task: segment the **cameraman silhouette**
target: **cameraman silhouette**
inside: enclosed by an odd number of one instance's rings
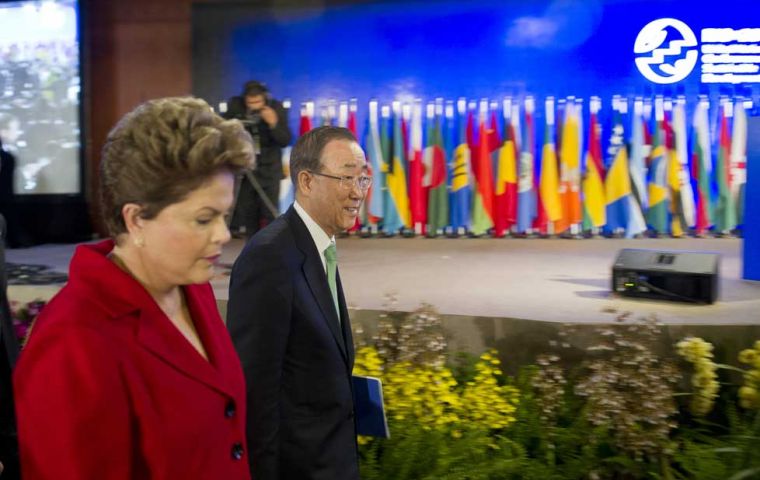
[[[280,181],[284,177],[281,158],[283,149],[290,143],[292,134],[288,125],[287,111],[283,108],[282,103],[272,98],[266,86],[259,81],[249,81],[244,84],[242,95],[230,98],[228,102],[228,111],[222,115],[226,118],[241,120],[253,139],[256,161],[252,178],[243,178],[239,188],[230,227],[233,233],[238,235],[242,234],[249,237],[273,220],[278,214],[276,207],[278,205]],[[266,200],[261,198],[262,193],[266,196]]]

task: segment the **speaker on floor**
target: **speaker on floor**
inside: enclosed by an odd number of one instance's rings
[[[612,291],[623,296],[651,298],[655,299],[708,304],[714,303],[718,297],[719,285],[719,254],[702,252],[665,251],[636,249],[622,249],[618,253],[612,268]]]

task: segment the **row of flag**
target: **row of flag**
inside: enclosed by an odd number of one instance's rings
[[[628,99],[615,96],[607,113],[609,134],[603,139],[601,99],[593,96],[588,102],[572,97],[557,100],[548,96],[539,112],[532,96],[518,101],[508,98],[500,102],[435,101],[424,105],[421,101],[383,105],[370,100],[364,129],[358,132],[356,102],[341,102],[332,114],[325,108],[315,121],[314,103],[307,102],[301,105],[299,134],[309,131],[313,125],[331,124],[349,127],[363,145],[373,180],[356,227],[370,232],[430,234],[452,233],[495,236],[537,234],[616,233],[631,237],[647,233],[678,237],[686,234],[731,233],[743,222],[744,188],[746,181],[747,106],[742,99],[723,98],[712,106],[707,98],[700,98],[694,106],[689,123],[685,98]],[[283,208],[292,203],[292,186],[286,178],[280,202]]]

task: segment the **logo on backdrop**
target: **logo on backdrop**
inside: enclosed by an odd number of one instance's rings
[[[634,43],[634,52],[637,56],[635,63],[638,69],[644,77],[655,83],[662,84],[671,84],[682,80],[690,74],[696,65],[699,53],[697,39],[693,31],[682,21],[671,18],[661,18],[648,23],[639,33]]]

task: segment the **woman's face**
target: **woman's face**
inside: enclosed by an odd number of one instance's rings
[[[216,174],[182,200],[166,207],[153,219],[143,220],[142,237],[144,246],[138,249],[142,267],[147,275],[147,280],[156,287],[167,287],[208,282],[213,276],[214,266],[221,254],[223,245],[230,240],[230,234],[224,219],[233,204],[234,175],[225,171]]]

